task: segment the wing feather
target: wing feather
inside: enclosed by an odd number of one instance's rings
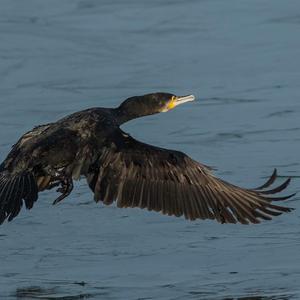
[[[259,223],[260,219],[267,220],[284,212],[290,212],[292,208],[271,204],[271,202],[285,200],[294,195],[273,197],[273,195],[285,190],[290,182],[290,178],[274,189],[266,190],[277,180],[277,173],[276,169],[266,183],[255,189],[244,189],[224,181],[213,176],[209,168],[193,160],[183,153],[156,147],[139,142],[118,129],[110,139],[110,143],[103,150],[99,157],[97,168],[93,167],[87,175],[89,186],[94,190],[96,202],[100,200],[107,204],[117,201],[117,207],[138,207],[156,211],[169,215],[182,216],[190,220],[201,219],[215,219],[221,223],[235,223],[239,222],[243,224]]]

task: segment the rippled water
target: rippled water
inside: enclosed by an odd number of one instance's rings
[[[134,136],[149,143],[184,151],[196,159],[217,168],[216,174],[237,184],[249,187],[258,186],[277,166],[283,177],[294,176],[289,192],[298,191],[300,186],[300,95],[300,2],[291,0],[267,0],[237,1],[233,0],[163,1],[33,0],[0,0],[0,125],[0,153],[3,160],[11,145],[22,133],[35,125],[55,120],[71,112],[93,106],[114,106],[127,97],[154,91],[163,91],[181,94],[195,93],[199,101],[187,104],[171,112],[134,121],[123,127]],[[300,299],[300,198],[296,197],[288,203],[298,210],[256,226],[220,225],[210,221],[190,222],[136,209],[120,209],[95,204],[85,182],[81,180],[71,196],[59,205],[52,207],[55,192],[44,193],[32,211],[23,211],[15,221],[0,227],[0,299],[261,299]]]

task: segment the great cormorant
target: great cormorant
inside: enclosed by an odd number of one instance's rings
[[[56,187],[61,194],[53,203],[57,203],[69,195],[73,188],[73,181],[85,176],[89,186],[94,193],[94,199],[108,205],[116,201],[117,207],[141,207],[179,217],[183,215],[187,219],[214,219],[222,223],[259,223],[260,219],[269,220],[273,217],[292,210],[290,208],[272,204],[273,201],[287,199],[293,196],[269,197],[287,188],[290,178],[274,189],[266,190],[276,180],[276,170],[265,184],[255,189],[244,189],[224,181],[213,176],[209,167],[197,162],[181,152],[152,146],[138,141],[120,129],[120,125],[132,119],[161,112],[166,112],[178,105],[195,99],[193,95],[179,97],[168,93],[154,93],[129,98],[116,108],[93,108],[74,113],[56,122],[39,126],[24,134],[14,146],[0,167],[0,225],[7,218],[9,222],[19,213],[24,201],[26,208],[30,209],[38,198],[39,192]]]

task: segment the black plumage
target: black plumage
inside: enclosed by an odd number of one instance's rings
[[[161,212],[168,215],[183,216],[187,219],[215,219],[221,223],[259,223],[261,219],[268,220],[284,212],[289,212],[291,208],[273,204],[273,201],[285,200],[293,196],[272,197],[283,190],[290,184],[290,178],[275,188],[268,189],[275,181],[277,177],[276,170],[266,183],[255,189],[244,189],[226,182],[213,176],[210,168],[193,160],[182,152],[155,147],[138,141],[120,129],[120,125],[132,119],[169,110],[182,103],[194,100],[193,96],[178,97],[168,93],[156,93],[127,99],[117,108],[93,108],[75,113],[56,122],[36,127],[21,137],[0,167],[0,225],[7,218],[9,222],[18,214],[24,202],[27,209],[31,209],[38,196],[38,192],[56,187],[61,194],[53,203],[57,203],[70,194],[73,188],[73,181],[85,175],[89,186],[94,193],[94,199],[108,205],[116,201],[118,207],[138,207]]]

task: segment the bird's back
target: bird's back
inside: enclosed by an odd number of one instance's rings
[[[38,126],[23,135],[13,147],[1,166],[1,170],[8,170],[13,173],[17,173],[25,169],[30,169],[39,164],[43,165],[44,161],[48,164],[59,167],[59,165],[63,166],[71,162],[79,149],[87,144],[97,144],[95,147],[101,146],[101,142],[108,133],[108,126],[112,129],[116,126],[113,121],[112,115],[108,109],[97,108],[93,108],[77,112],[61,119],[56,122]]]

